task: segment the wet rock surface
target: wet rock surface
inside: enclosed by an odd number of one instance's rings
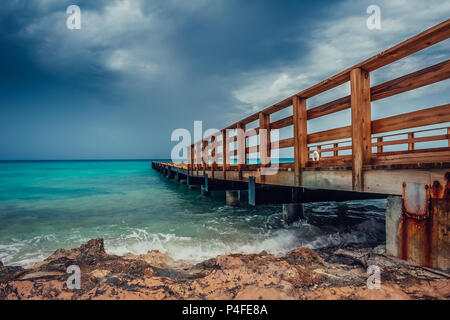
[[[31,269],[5,266],[0,262],[0,299],[450,299],[450,281],[447,274],[409,265],[402,261],[385,256],[383,246],[368,248],[352,246],[314,251],[306,248],[298,248],[289,252],[283,256],[276,256],[263,252],[259,254],[227,254],[193,265],[174,260],[165,254],[155,250],[143,255],[128,254],[121,256],[106,254],[103,239],[93,239],[77,248],[68,250],[60,249],[43,261],[35,264]],[[367,289],[367,267],[373,265],[379,266],[381,274],[381,289],[372,290]],[[66,282],[70,274],[66,273],[68,266],[77,265],[81,271],[81,289],[69,289]]]

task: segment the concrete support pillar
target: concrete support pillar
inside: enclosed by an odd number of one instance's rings
[[[210,196],[209,187],[209,182],[208,175],[206,174],[204,174],[204,185],[201,186],[201,191],[202,195],[207,196],[207,197]]]
[[[192,183],[196,181],[191,177],[188,174],[186,177],[186,184],[188,185],[188,189],[191,190],[197,190],[199,189],[198,185]]]
[[[252,176],[250,176],[248,180],[248,201],[249,205],[255,206],[256,204],[256,193],[255,178]]]
[[[283,218],[285,222],[285,223],[289,225],[298,220],[304,218],[303,209],[303,204],[301,203],[290,203],[288,204],[283,204]]]
[[[432,216],[431,229],[432,230],[431,237],[431,250],[430,257],[431,267],[445,271],[449,274],[450,270],[450,221],[449,217],[450,213],[450,199],[431,199]]]
[[[405,214],[405,207],[402,197],[396,196],[390,196],[387,201],[386,216],[386,254],[403,259],[415,264],[442,270],[448,272],[450,271],[450,238],[448,230],[450,229],[450,221],[448,218],[450,211],[450,201],[446,199],[430,199],[428,208],[429,212],[426,218],[419,220],[410,214],[409,216]]]
[[[400,251],[401,240],[399,231],[400,225],[402,218],[402,197],[398,196],[390,196],[387,198],[386,217],[385,221],[386,235],[386,254],[396,257],[401,257],[401,249]]]
[[[231,206],[239,206],[240,204],[240,191],[238,190],[227,190],[226,193],[226,205]]]

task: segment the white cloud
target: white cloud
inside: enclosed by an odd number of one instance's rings
[[[92,10],[81,8],[81,17],[82,25],[81,30],[67,30],[66,25],[67,14],[63,11],[54,12],[45,16],[29,25],[22,31],[21,36],[40,40],[35,53],[41,64],[51,69],[63,70],[70,70],[80,64],[97,65],[111,71],[125,73],[146,78],[154,76],[158,70],[157,65],[163,62],[158,60],[167,55],[164,43],[164,38],[170,30],[170,25],[159,18],[156,12],[143,10],[143,0],[116,0],[110,2],[100,10]]]
[[[259,70],[253,73],[242,73],[243,83],[231,93],[242,104],[239,108],[247,114],[255,111],[255,106],[259,106],[259,110],[298,92],[396,44],[423,30],[447,19],[450,14],[450,2],[440,1],[393,1],[385,0],[376,2],[381,8],[381,30],[367,30],[366,25],[367,16],[365,9],[360,12],[355,12],[355,2],[350,0],[330,8],[330,18],[335,13],[349,13],[344,17],[339,17],[319,22],[310,34],[302,36],[300,40],[308,46],[308,54],[298,58],[294,65],[286,65],[283,70],[277,69]],[[383,68],[383,73],[375,73],[372,77],[372,83],[378,83],[430,65],[435,60],[442,61],[442,56],[439,60],[439,50],[428,52],[426,62],[416,55],[401,60],[391,67]],[[334,93],[334,99],[346,94],[346,88],[338,88]]]

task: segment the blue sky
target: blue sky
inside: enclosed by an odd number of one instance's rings
[[[328,77],[450,17],[450,1],[270,1],[168,0],[164,1],[120,0],[78,1],[50,0],[33,1],[17,0],[2,4],[0,11],[1,65],[0,92],[0,160],[21,159],[105,159],[168,158],[174,143],[170,141],[172,130],[179,128],[193,129],[193,120],[202,120],[204,128],[221,128]],[[448,103],[450,95],[447,81],[374,103],[373,119]],[[375,72],[371,76],[372,83],[377,84],[448,59],[450,44],[448,40]],[[308,122],[308,131],[313,132],[349,124],[349,112],[345,112]],[[67,30],[66,25],[66,7],[75,3],[81,7],[82,30]],[[366,29],[367,8],[371,3],[381,7],[381,30]],[[309,107],[349,94],[347,84],[307,101]],[[272,118],[282,117],[282,112]]]

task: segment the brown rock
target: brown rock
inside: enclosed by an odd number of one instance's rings
[[[34,273],[29,273],[24,275],[19,279],[22,280],[34,280],[44,278],[52,278],[61,276],[65,276],[65,274],[60,272],[32,272]]]
[[[231,269],[240,267],[244,264],[243,262],[238,256],[234,255],[221,255],[216,258],[217,265],[218,264],[219,265],[221,269]]]
[[[159,251],[160,250],[152,250],[145,253],[147,254],[137,256],[137,259],[140,259],[144,261],[153,266],[161,268],[167,268],[168,266],[172,266],[176,264],[174,259],[173,259],[168,255]]]
[[[308,267],[316,266],[319,265],[323,265],[324,263],[323,259],[314,251],[311,249],[302,247],[293,250],[289,252],[284,256],[284,260],[293,265],[302,265]]]
[[[450,299],[450,279],[403,263],[394,262],[391,258],[373,253],[371,248],[360,249],[349,247],[345,251],[320,251],[321,256],[311,249],[301,248],[290,251],[284,256],[276,256],[263,252],[259,254],[224,254],[196,265],[174,260],[167,255],[155,250],[143,255],[128,254],[124,256],[109,255],[105,252],[102,239],[95,239],[74,249],[68,250],[61,249],[42,262],[27,270],[17,267],[7,267],[0,263],[0,300],[7,299],[251,299],[422,299]],[[353,261],[362,256],[370,263],[374,262],[382,268],[382,282],[380,290],[368,290],[366,269]],[[80,266],[82,273],[81,290],[70,290],[66,284],[67,277],[66,267],[73,264]],[[342,259],[335,263],[329,256],[344,255],[353,257],[348,264]]]
[[[82,245],[78,248],[72,249],[58,249],[49,257],[42,262],[38,263],[33,266],[33,270],[37,270],[58,271],[65,272],[68,266],[72,265],[85,266],[94,265],[108,258],[109,256],[104,249],[104,243],[103,239],[93,239]]]

